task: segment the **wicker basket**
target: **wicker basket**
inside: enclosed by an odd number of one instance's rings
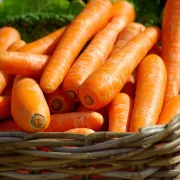
[[[98,132],[87,136],[62,133],[37,133],[29,134],[21,132],[0,132],[0,180],[11,180],[15,179],[24,180],[43,180],[90,179],[95,179],[110,180],[121,180],[125,179],[138,180],[144,179],[153,180],[158,180],[163,179],[168,180],[173,179],[177,180],[180,179],[180,153],[180,115],[178,115],[166,126],[161,125],[150,127],[142,128],[139,133],[122,133]],[[46,147],[52,151],[43,151],[38,147]],[[26,173],[21,171],[18,170],[26,170]]]

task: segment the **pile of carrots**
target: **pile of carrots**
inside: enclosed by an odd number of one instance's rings
[[[84,9],[68,26],[61,28],[42,38],[28,44],[22,40],[18,31],[12,27],[4,27],[0,29],[0,121],[0,131],[50,132],[66,132],[83,134],[87,135],[97,131],[126,132],[138,132],[139,128],[159,124],[167,124],[174,116],[180,112],[180,75],[179,71],[180,63],[180,21],[179,16],[180,0],[168,0],[165,8],[162,26],[161,30],[156,26],[146,27],[139,23],[134,22],[136,17],[134,8],[131,4],[125,1],[120,1],[112,3],[108,0],[93,0],[88,3]]]

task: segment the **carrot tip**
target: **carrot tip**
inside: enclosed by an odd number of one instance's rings
[[[34,114],[32,118],[31,119],[30,123],[33,127],[34,128],[40,129],[44,127],[45,123],[45,119],[42,115],[38,114]]]
[[[58,111],[62,109],[63,105],[62,101],[59,99],[54,99],[52,102],[52,109],[56,111]]]
[[[93,105],[94,103],[94,99],[93,101],[92,97],[87,95],[87,96],[84,97],[84,100],[87,105]]]
[[[66,92],[67,95],[70,100],[75,100],[77,97],[76,93],[72,90],[70,90]]]

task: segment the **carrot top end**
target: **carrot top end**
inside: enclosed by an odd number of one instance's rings
[[[46,123],[45,124],[45,119],[42,115],[38,114],[34,114],[31,119],[30,122],[30,124],[34,127],[32,128],[40,129],[44,128],[44,127]]]
[[[92,97],[87,95],[84,97],[84,101],[87,105],[91,105],[90,106],[94,104],[94,101]]]
[[[43,86],[41,82],[40,81],[41,90],[42,88],[43,92],[48,94],[53,93],[56,89],[55,90],[49,86],[45,87]]]
[[[77,98],[77,93],[76,95],[75,91],[71,90],[68,90],[66,93],[67,97],[71,100],[76,100]]]
[[[51,105],[53,110],[55,111],[59,111],[62,110],[63,106],[63,101],[62,103],[61,99],[55,99],[52,101],[52,105]]]

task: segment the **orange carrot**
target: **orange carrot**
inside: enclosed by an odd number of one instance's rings
[[[12,97],[11,112],[14,119],[20,128],[28,132],[37,132],[45,130],[48,126],[50,122],[50,112],[47,104],[43,94],[39,86],[36,82],[35,80],[28,78],[24,78],[22,77],[17,80],[16,78],[16,83],[14,83],[12,94]]]
[[[156,44],[148,53],[149,54],[155,54],[159,56],[161,56],[161,47],[160,46]]]
[[[15,42],[8,47],[7,51],[11,52],[15,52],[16,51],[20,48],[26,44],[26,42],[22,40],[19,40]],[[11,84],[9,84],[3,92],[2,96],[3,95],[6,95],[11,96],[12,95],[12,91],[13,83]],[[11,78],[14,79],[14,77]],[[9,74],[8,76],[10,76]]]
[[[2,119],[7,118],[11,116],[11,97],[7,96],[0,96],[0,119]]]
[[[62,82],[65,76],[76,58],[87,42],[106,25],[111,16],[112,8],[112,3],[108,0],[98,1],[100,0],[94,0],[89,2],[84,9],[73,21],[68,27],[56,49],[51,58],[49,63],[46,68],[41,78],[40,84],[43,91],[47,93],[51,93],[55,91]]]
[[[114,17],[119,16],[127,19],[129,23],[130,22],[133,22],[135,19],[136,13],[135,15],[135,10],[131,3],[130,3],[126,1],[119,1],[111,3],[113,4],[113,8],[112,17]],[[127,12],[128,10],[128,14]]]
[[[88,135],[95,132],[94,130],[86,128],[77,128],[73,129],[70,130],[64,132],[68,133],[79,134]]]
[[[0,132],[5,131],[3,132],[14,131],[23,131],[17,124],[14,120],[7,120],[3,122],[0,122]],[[87,128],[74,128],[76,129],[71,129],[64,132],[69,133],[79,134],[88,135],[95,132],[94,130]],[[52,130],[49,126],[49,128],[44,131],[47,132],[55,132],[55,131],[59,132],[58,128],[54,128],[56,129],[52,128]],[[52,122],[51,122],[50,126],[55,127],[55,123],[54,126],[52,124],[54,123]]]
[[[77,107],[77,103],[73,102],[70,100],[69,99],[64,92],[60,86],[54,93],[47,94],[46,99],[50,109],[50,112],[53,114],[65,113],[75,111]]]
[[[180,53],[179,49],[180,45],[180,17],[179,19],[180,13],[179,15],[180,7],[180,0],[168,0],[166,4],[164,11],[163,21],[162,26],[162,53],[162,57],[166,65],[168,77],[167,80],[167,84],[164,102],[166,103],[172,97],[176,96],[179,94],[180,90],[180,75],[179,71],[180,63]]]
[[[81,104],[80,105],[77,110],[77,112],[82,112],[91,111],[91,110],[85,107]],[[106,108],[103,108],[96,111],[101,114],[103,117],[106,113]]]
[[[138,68],[137,77],[137,82],[136,93],[133,110],[130,125],[130,131],[133,132],[138,132],[139,128],[152,125],[155,125],[157,122],[162,109],[165,91],[166,87],[167,79],[167,74],[165,65],[163,61],[159,56],[152,54],[153,55],[148,55],[140,64]]]
[[[119,93],[111,102],[108,106],[108,110],[109,120],[109,126],[108,131],[115,132],[128,132],[129,128],[129,125],[132,111],[133,105],[133,101],[129,95],[123,93]]]
[[[180,113],[180,95],[173,97],[170,99],[169,100],[167,103],[165,103],[161,112],[158,122],[158,124],[168,124],[172,118],[173,118],[178,114]]]
[[[81,112],[92,111],[82,105],[81,103],[76,111],[79,112]]]
[[[16,75],[22,75],[28,77],[34,77],[32,78],[40,77],[43,72],[43,71],[49,60],[49,56],[44,55],[40,55],[28,53],[18,52],[2,52],[4,53],[0,53],[0,69],[1,69],[7,73],[9,74]]]
[[[8,47],[7,51],[11,52],[15,52],[16,51],[20,48],[26,44],[26,42],[22,40],[18,40],[20,41],[17,41],[12,44]]]
[[[17,41],[12,44],[8,47],[7,51],[11,52],[15,52],[17,50],[21,47],[25,45],[26,43],[26,42],[22,40],[18,40],[20,41]],[[11,96],[12,92],[12,88],[13,84],[9,84],[3,92],[2,96],[3,95],[6,95]],[[6,75],[10,77],[8,78],[11,78],[10,75]],[[18,63],[18,61],[16,65],[17,67]],[[12,78],[13,79],[14,79],[13,75]]]
[[[108,59],[103,66],[90,75],[81,86],[79,90],[79,98],[82,104],[86,107],[94,110],[99,109],[106,106],[120,91],[127,80],[134,70],[152,47],[157,41],[159,37],[160,31],[157,27],[148,27],[147,29],[132,39],[122,50],[112,54]]]
[[[96,35],[89,45],[85,50],[78,58],[70,69],[65,78],[63,82],[63,87],[69,99],[76,101],[79,101],[78,97],[78,93],[80,85],[84,82],[86,78],[98,68],[103,65],[108,56],[112,50],[115,42],[119,33],[124,27],[126,23],[123,19],[123,17],[116,17],[112,19],[112,20],[103,30]]]
[[[5,52],[11,44],[19,40],[20,40],[20,36],[19,32],[15,29],[11,27],[2,27],[4,28],[0,28],[0,52]],[[2,92],[9,83],[12,77],[10,76],[6,73],[1,70],[0,71],[0,95]]]
[[[102,115],[96,112],[90,111],[88,112],[77,112],[67,113],[57,114],[51,115],[51,121],[49,127],[44,131],[47,132],[63,132],[71,129],[78,128],[88,128],[93,130],[96,131],[100,130],[103,124],[103,119]]]
[[[14,120],[7,120],[3,122],[0,122],[0,132],[5,131],[3,132],[10,131],[23,131],[17,124]],[[94,130],[87,128],[73,128],[75,129],[71,129],[66,131],[64,131],[68,133],[81,134],[87,135],[95,132]],[[54,128],[51,129],[50,127],[44,131],[47,132],[53,132],[57,130],[57,132],[59,132],[57,128],[54,129]],[[54,123],[54,126],[52,125],[53,123],[52,121],[50,125],[51,126],[53,127],[56,125]]]
[[[2,94],[2,93],[8,84],[10,84],[11,80],[12,80],[12,76],[9,75],[5,72],[1,70],[0,71],[0,94]]]
[[[102,129],[100,130],[105,131],[106,131],[108,127],[109,120],[108,119],[108,114],[106,108],[103,108],[96,111],[96,112],[100,113],[103,117],[104,121],[102,127]],[[85,107],[81,104],[80,105],[77,110],[77,112],[84,112],[91,111],[91,110]]]
[[[116,52],[121,50],[130,40],[139,34],[143,31],[144,31],[145,27],[142,24],[133,22],[134,23],[130,23],[121,31],[123,32],[120,32],[119,36],[115,45],[112,52],[111,51],[110,57],[113,53],[117,53]]]
[[[93,64],[92,60],[95,58],[92,53],[94,51],[91,49],[88,50],[88,48],[87,48],[84,53],[79,57],[71,68],[63,82],[64,89],[66,90],[69,95],[70,98],[77,97],[79,87],[84,81],[95,69],[91,69],[91,67]],[[124,47],[128,42],[131,39],[137,35],[145,29],[145,28],[142,24],[136,23],[130,23],[124,28],[120,34],[118,39],[112,52],[113,53],[116,51],[118,51]],[[106,38],[105,40],[103,39],[104,37],[108,37],[108,35],[105,35],[102,30],[102,33],[101,32],[98,34],[102,34],[102,35],[101,40],[104,43],[104,41],[107,40],[112,42],[110,37],[110,40]],[[98,54],[97,49],[101,49],[99,48],[97,48],[97,44],[94,44],[95,48],[94,52]],[[115,17],[113,22],[116,24],[116,19],[119,19]],[[130,90],[128,90],[132,92],[132,94],[134,93],[134,89]],[[110,25],[112,24],[113,28],[115,26],[113,23],[108,24]],[[104,44],[103,45],[101,48],[104,48],[105,46]],[[85,76],[86,75],[85,72],[89,72],[88,71],[90,72]],[[123,18],[123,16],[120,16],[120,18]],[[100,56],[98,57],[101,59],[102,59]],[[124,13],[124,10],[121,11]],[[125,4],[126,6],[126,2],[124,2]],[[107,33],[109,33],[108,30]],[[89,57],[89,59],[86,58]],[[110,44],[109,42],[108,45]]]
[[[5,120],[4,122],[0,122],[0,132],[16,131],[23,131],[17,124],[14,120],[10,119],[11,120]]]
[[[89,109],[85,107],[84,107],[81,103],[76,111],[78,112],[82,112],[91,111]]]
[[[24,77],[20,75],[16,75],[13,82],[12,87],[13,89],[13,87],[16,83],[24,78]]]
[[[6,51],[11,44],[21,39],[20,36],[19,32],[14,28],[12,27],[4,27],[0,29],[0,52],[2,52]]]
[[[121,91],[121,93],[124,93],[128,95],[133,99],[135,98],[135,93],[136,85],[135,78],[132,73],[124,85]]]
[[[61,39],[63,34],[66,29],[66,27],[63,27],[37,40],[26,45],[22,47],[17,51],[22,52],[27,52],[37,54],[42,54],[51,55],[54,51],[56,47]]]
[[[2,93],[2,96],[10,96],[11,98],[12,92],[13,83],[10,84],[6,87]]]

